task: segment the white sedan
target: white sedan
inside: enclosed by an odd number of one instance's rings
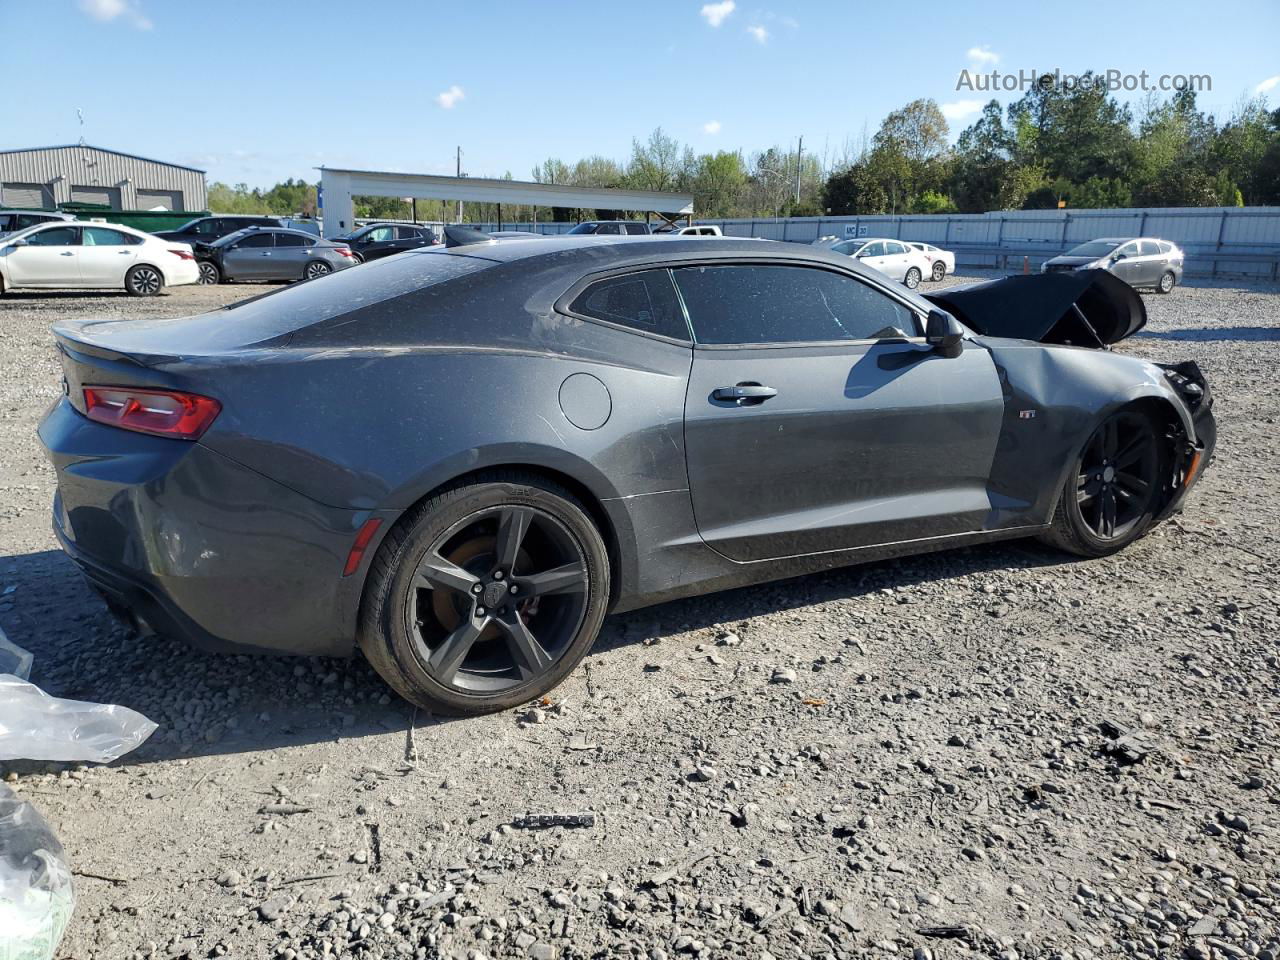
[[[946,275],[955,273],[955,254],[927,243],[919,242],[908,242],[908,246],[923,253],[931,261],[930,275],[932,280],[940,282]]]
[[[165,287],[196,283],[199,279],[199,267],[189,244],[166,241],[123,225],[54,222],[31,227],[0,239],[0,294],[17,287],[48,288],[122,288],[133,296],[153,296]]]
[[[873,267],[893,279],[901,282],[911,289],[918,287],[923,277],[930,274],[933,265],[922,252],[913,249],[901,241],[885,238],[861,238],[834,243],[830,248],[833,252],[845,254],[857,258],[865,265]]]

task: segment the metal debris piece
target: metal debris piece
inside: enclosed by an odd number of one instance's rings
[[[916,932],[922,936],[933,938],[958,939],[967,938],[969,934],[968,928],[962,925],[943,925],[918,928]]]
[[[312,812],[312,808],[292,803],[270,803],[259,808],[258,812],[260,815],[265,814],[277,814],[284,815],[303,814]]]
[[[557,827],[579,828],[584,827],[594,827],[596,823],[595,813],[580,813],[578,814],[532,814],[516,818],[511,822],[511,826],[518,829],[545,829]]]
[[[1145,732],[1125,726],[1109,719],[1099,722],[1099,729],[1111,741],[1103,745],[1103,750],[1123,765],[1132,765],[1140,762],[1156,750],[1156,746]]]

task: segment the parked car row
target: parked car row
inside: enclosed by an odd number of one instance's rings
[[[354,265],[359,262],[347,244],[334,240],[323,239],[301,230],[251,226],[207,243],[197,243],[193,249],[199,265],[199,283],[214,284],[226,281],[292,281],[317,278]]]

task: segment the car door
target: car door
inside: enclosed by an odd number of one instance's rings
[[[371,228],[362,240],[360,251],[363,257],[367,260],[378,259],[394,252],[393,246],[395,235],[395,228],[389,225]]]
[[[18,247],[10,244],[3,246],[11,284],[17,286],[80,286],[79,258],[80,244],[80,227],[59,225],[38,229],[22,238],[26,242]]]
[[[1136,282],[1143,286],[1155,286],[1164,270],[1163,258],[1157,241],[1144,239],[1138,241],[1139,250],[1137,275],[1141,278]]]
[[[917,264],[915,258],[904,243],[898,241],[888,240],[884,244],[889,268],[883,271],[894,279],[899,280],[904,279],[910,267]]]
[[[115,229],[95,226],[83,226],[81,230],[82,243],[78,255],[81,280],[85,286],[115,287],[123,285],[125,274],[136,260],[143,239]]]
[[[398,251],[402,251],[416,249],[427,245],[426,237],[420,228],[400,226],[396,227],[397,245]]]
[[[988,351],[969,339],[957,357],[945,357],[922,342],[920,314],[888,289],[845,273],[806,265],[736,264],[676,268],[673,272],[696,338],[685,413],[686,456],[692,502],[700,536],[714,549],[734,561],[753,561],[956,535],[983,529],[993,510],[987,487],[1005,408],[1000,379]]]
[[[1111,254],[1111,272],[1133,286],[1141,286],[1142,265],[1138,258],[1139,245],[1137,241],[1131,241],[1122,245]]]
[[[263,231],[248,234],[242,238],[233,242],[223,254],[223,263],[224,275],[234,280],[259,280],[268,278],[271,274],[274,242],[270,232]]]
[[[266,279],[289,280],[297,280],[302,278],[305,266],[312,256],[314,242],[312,238],[296,233],[276,232],[272,263],[272,275]]]
[[[883,241],[872,241],[861,248],[854,256],[864,264],[890,276],[891,267],[888,261],[885,245]]]

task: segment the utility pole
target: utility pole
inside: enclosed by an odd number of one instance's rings
[[[461,166],[461,149],[459,144],[456,149],[456,174],[460,179],[462,175]],[[456,222],[462,223],[463,213],[463,201],[458,199],[457,203]]]
[[[803,136],[801,135],[798,140],[797,153],[797,164],[795,188],[795,203],[798,205],[800,201],[801,189],[801,162],[802,154]]]

